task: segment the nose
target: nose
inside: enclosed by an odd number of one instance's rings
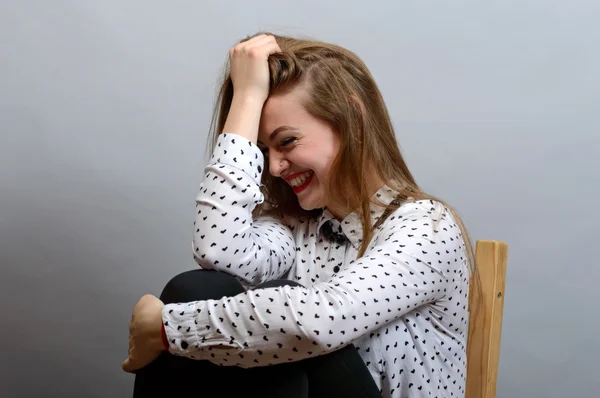
[[[289,163],[283,156],[272,154],[274,155],[269,157],[269,170],[271,175],[275,177],[281,177],[282,173],[289,167]]]

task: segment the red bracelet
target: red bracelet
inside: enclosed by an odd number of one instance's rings
[[[162,340],[164,349],[167,351],[169,351],[169,345],[166,333],[164,324],[163,323],[161,330]]]

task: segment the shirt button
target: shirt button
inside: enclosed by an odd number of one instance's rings
[[[335,266],[333,270],[334,270],[335,274],[336,273],[340,271],[340,267],[339,266]]]

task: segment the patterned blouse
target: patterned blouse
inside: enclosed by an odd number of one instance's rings
[[[468,325],[469,268],[462,234],[449,210],[438,202],[429,200],[405,202],[376,229],[364,257],[356,258],[363,234],[359,218],[353,212],[339,222],[326,208],[320,216],[304,219],[252,218],[252,211],[263,199],[260,184],[264,163],[263,153],[250,141],[235,134],[222,134],[205,169],[205,176],[197,196],[193,257],[202,268],[218,270],[233,275],[246,286],[254,286],[271,279],[291,279],[303,285],[251,290],[232,297],[210,300],[165,305],[162,315],[171,353],[224,366],[256,367],[301,360],[330,352],[351,343],[355,345],[384,397],[394,398],[435,397],[464,397],[466,374],[466,348]],[[396,195],[385,185],[375,195],[388,205]],[[330,240],[323,232],[326,228],[337,232],[348,239]],[[372,204],[372,218],[374,225],[385,209]]]

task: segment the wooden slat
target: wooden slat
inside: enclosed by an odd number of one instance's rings
[[[476,254],[477,272],[473,274],[470,283],[469,310],[470,314],[469,335],[467,347],[467,365],[466,398],[495,398],[501,337],[508,248],[507,244],[499,241],[479,240],[476,244]]]

